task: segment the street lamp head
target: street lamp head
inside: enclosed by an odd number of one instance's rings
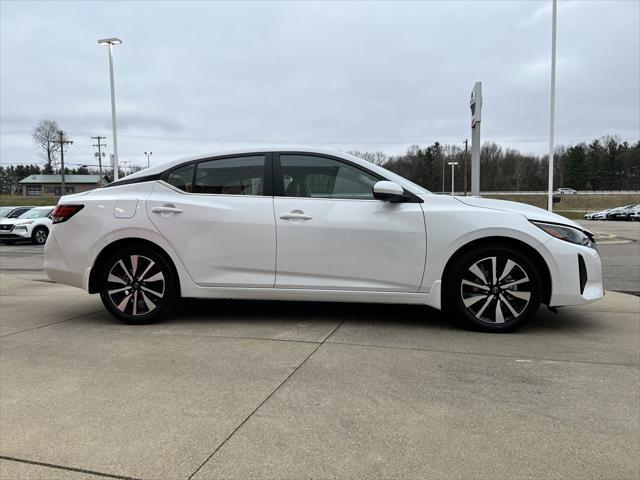
[[[97,42],[101,45],[118,45],[122,44],[122,40],[116,37],[112,37],[112,38],[101,39]]]

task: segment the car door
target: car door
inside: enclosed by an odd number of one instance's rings
[[[271,194],[271,171],[270,154],[258,154],[205,160],[178,167],[166,173],[161,181],[156,183],[146,203],[147,213],[152,222],[172,246],[196,284],[204,286],[255,287],[273,287],[275,279],[275,222],[273,214],[273,198]]]
[[[424,218],[420,203],[392,203],[373,199],[372,185],[383,178],[343,159],[309,154],[279,153],[274,155],[274,208],[277,230],[277,253],[276,288],[293,288],[394,291],[415,292],[419,289],[425,265],[426,239]]]

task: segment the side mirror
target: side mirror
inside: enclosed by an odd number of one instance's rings
[[[388,201],[394,203],[401,202],[405,200],[404,194],[404,190],[401,186],[394,182],[388,181],[380,181],[373,185],[373,194],[374,198],[384,201]]]

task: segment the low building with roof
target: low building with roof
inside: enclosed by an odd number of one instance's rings
[[[61,175],[47,175],[39,174],[37,175],[31,175],[23,179],[19,183],[23,196],[62,196],[62,180]],[[105,176],[85,174],[77,175],[65,175],[65,194],[77,193],[94,189],[108,183],[108,178]]]

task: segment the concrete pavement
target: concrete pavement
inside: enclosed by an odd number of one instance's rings
[[[66,286],[0,275],[0,479],[110,478],[193,479],[226,478],[523,478],[636,479],[640,473],[640,356],[640,298],[609,292],[604,300],[593,305],[563,310],[557,315],[541,310],[536,322],[515,334],[491,335],[454,329],[443,315],[430,309],[408,306],[211,301],[189,301],[162,324],[137,327],[120,324],[104,311],[96,297]]]

